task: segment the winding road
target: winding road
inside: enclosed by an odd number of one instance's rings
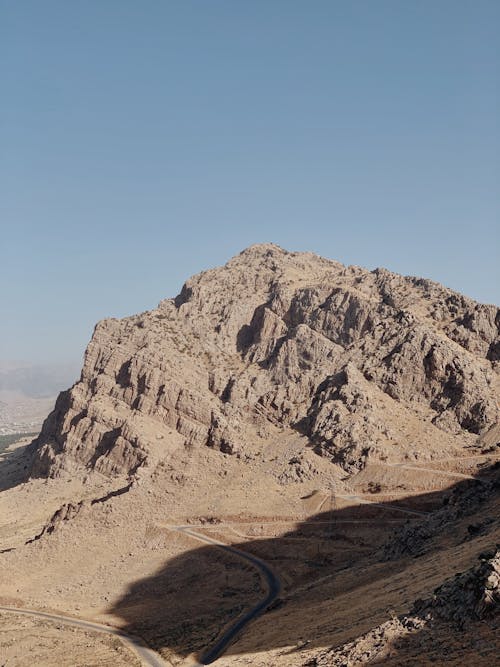
[[[278,597],[281,590],[281,583],[277,576],[265,562],[257,557],[193,530],[190,526],[169,526],[168,529],[183,533],[201,542],[220,548],[249,562],[257,568],[267,590],[265,597],[237,619],[218,639],[212,647],[206,650],[194,665],[202,666],[213,663],[227,648],[247,624],[265,611],[269,606]],[[30,616],[115,636],[117,637],[140,658],[142,662],[150,667],[166,667],[166,663],[139,638],[125,633],[119,629],[93,622],[62,615],[55,614],[23,608],[0,606],[0,611]]]
[[[264,598],[241,616],[223,633],[212,647],[205,651],[199,659],[198,665],[207,665],[213,663],[228,647],[247,624],[265,611],[273,601],[277,599],[281,590],[280,580],[267,563],[255,556],[200,533],[192,530],[190,526],[167,526],[172,530],[183,533],[197,540],[220,548],[249,562],[258,569],[267,589],[267,593]]]
[[[192,525],[175,526],[171,525],[163,525],[167,529],[185,534],[196,540],[219,548],[249,562],[257,568],[267,591],[265,597],[243,614],[221,634],[213,646],[206,650],[194,665],[200,667],[211,664],[220,657],[248,623],[266,611],[278,597],[281,591],[281,581],[266,562],[253,555],[194,530]],[[150,667],[166,667],[166,664],[158,654],[151,649],[139,638],[125,633],[119,629],[97,623],[76,618],[23,608],[0,606],[0,611],[31,616],[78,627],[85,629],[116,636],[140,658],[142,662]],[[379,503],[354,495],[335,494],[339,497],[361,503],[388,508],[416,516],[426,516],[428,512],[418,511],[384,503]],[[432,472],[457,478],[479,479],[465,474],[414,466],[405,463],[385,464],[389,467],[402,468]]]
[[[278,598],[281,590],[280,580],[267,563],[259,558],[253,555],[201,533],[194,531],[191,525],[179,526],[166,525],[169,530],[180,532],[204,543],[218,547],[249,562],[258,569],[267,589],[267,594],[263,599],[237,619],[219,638],[213,646],[205,651],[195,664],[199,667],[210,664],[219,658],[247,624],[260,615]],[[397,510],[406,514],[417,516],[424,516],[429,513],[402,508],[395,505],[390,505],[374,502],[355,495],[339,495],[341,497],[364,504],[369,504]]]
[[[247,624],[260,615],[278,598],[281,590],[280,580],[267,563],[259,558],[237,548],[203,534],[195,531],[190,525],[179,526],[165,525],[168,529],[182,533],[201,542],[218,547],[249,562],[258,569],[267,589],[267,595],[253,607],[238,618],[219,638],[213,646],[205,651],[195,664],[199,667],[210,664],[219,658]],[[361,503],[393,509],[404,513],[416,516],[424,516],[429,513],[404,508],[394,505],[390,505],[374,502],[355,495],[338,495],[340,497]]]
[[[29,609],[6,606],[0,606],[0,611],[30,616],[77,627],[101,633],[113,635],[117,637],[140,658],[142,662],[150,667],[166,667],[166,663],[162,660],[160,656],[147,646],[140,638],[129,635],[116,628],[89,621],[79,619],[62,615],[53,614]]]

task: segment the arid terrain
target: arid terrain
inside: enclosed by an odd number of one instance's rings
[[[60,394],[38,437],[9,444],[0,454],[0,665],[177,665],[202,664],[310,667],[372,665],[492,665],[498,650],[500,556],[499,312],[428,280],[340,264],[309,253],[291,253],[271,244],[249,248],[223,266],[189,278],[177,298],[163,300],[155,310],[120,320],[104,320],[96,325],[79,381]]]

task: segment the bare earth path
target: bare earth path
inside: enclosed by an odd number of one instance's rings
[[[336,494],[336,497],[342,498],[350,500],[354,500],[360,504],[366,504],[374,506],[401,512],[407,514],[417,516],[425,516],[429,514],[428,512],[413,510],[386,503],[379,503],[375,501],[372,501],[355,494],[347,495],[340,494]]]
[[[419,466],[413,466],[408,464],[400,463],[395,463],[393,464],[384,464],[388,467],[408,469],[414,471],[423,471],[461,479],[466,479],[482,481],[480,477],[454,472]]]

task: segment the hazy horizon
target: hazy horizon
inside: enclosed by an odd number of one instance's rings
[[[273,242],[289,250],[310,250],[340,262],[430,278],[482,302],[499,303],[498,233],[500,166],[498,3],[488,1],[421,3],[273,2],[233,3],[224,1],[171,3],[95,2],[77,4],[53,0],[43,3],[25,1],[0,8],[0,46],[3,87],[0,132],[2,143],[2,316],[0,357],[39,363],[79,362],[96,322],[105,317],[119,317],[154,308],[161,299],[176,295],[189,275],[223,263],[252,243]]]

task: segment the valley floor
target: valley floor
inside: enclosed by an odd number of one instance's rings
[[[269,582],[257,564],[242,557],[241,551],[267,564],[279,579],[281,588],[267,612],[247,624],[216,662],[221,665],[289,666],[491,664],[498,647],[497,619],[431,622],[411,609],[415,599],[429,599],[444,580],[471,569],[500,539],[498,494],[482,492],[498,472],[498,456],[471,451],[471,455],[443,460],[395,464],[374,463],[345,481],[338,477],[329,485],[318,486],[317,479],[279,484],[270,482],[255,463],[253,478],[246,463],[228,455],[220,466],[221,453],[205,448],[190,452],[183,465],[162,465],[141,475],[132,485],[118,478],[110,490],[108,479],[93,473],[79,482],[71,476],[20,483],[26,462],[26,442],[19,442],[1,455],[0,606],[34,610],[100,623],[143,638],[165,665],[197,664],[222,635],[269,593]],[[153,664],[116,636],[42,617],[33,617],[0,610],[0,654],[5,667],[117,665]],[[234,547],[234,552],[203,541],[203,537]],[[296,445],[292,442],[282,446],[286,458]],[[461,496],[472,499],[452,510]]]

